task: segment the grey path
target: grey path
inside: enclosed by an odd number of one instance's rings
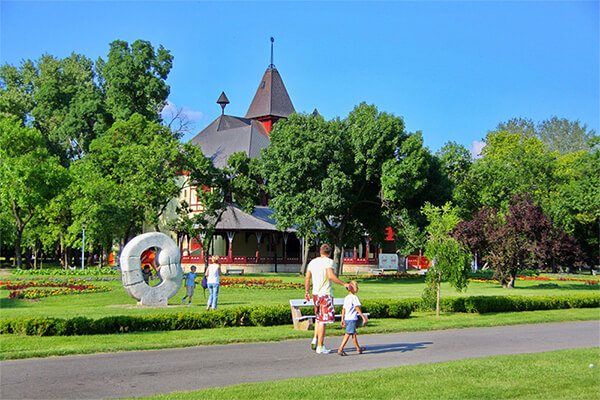
[[[360,345],[368,347],[363,355],[355,354],[353,346],[347,346],[349,357],[340,357],[336,354],[318,355],[309,349],[310,340],[200,347],[170,350],[146,351],[8,361],[0,363],[0,399],[63,399],[114,398],[193,390],[208,387],[222,386],[245,382],[268,381],[423,363],[429,363],[506,354],[533,353],[573,348],[600,347],[600,321],[587,321],[515,326],[359,336]],[[327,337],[326,346],[335,349],[339,345],[341,337]]]

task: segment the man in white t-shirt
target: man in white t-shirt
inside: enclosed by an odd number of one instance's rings
[[[348,285],[339,279],[335,274],[333,270],[333,261],[330,257],[331,253],[331,247],[324,243],[320,248],[320,256],[312,260],[308,265],[305,280],[305,297],[307,301],[311,301],[310,290],[310,282],[312,277],[312,299],[314,303],[315,311],[315,334],[311,346],[319,354],[327,354],[332,352],[324,346],[324,341],[326,325],[334,323],[335,319],[335,314],[333,304],[333,295],[332,282],[342,285],[348,289]]]

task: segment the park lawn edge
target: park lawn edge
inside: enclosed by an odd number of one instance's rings
[[[230,386],[141,397],[145,399],[229,399],[233,398],[306,399],[322,398],[333,399],[441,399],[544,399],[559,398],[596,399],[600,394],[600,386],[598,382],[598,372],[600,357],[600,347],[562,350],[549,352],[496,356],[448,361],[436,363],[410,365],[372,370],[303,378],[297,378],[268,382],[235,384]]]
[[[312,332],[295,330],[289,325],[264,327],[237,327],[210,329],[95,335],[45,337],[16,335],[0,335],[0,360],[6,360],[103,353],[180,348],[199,346],[306,339],[312,338]],[[444,313],[438,318],[432,313],[415,312],[409,319],[371,319],[368,326],[360,329],[360,335],[483,327],[574,321],[600,320],[600,308],[579,309],[550,310],[480,314]],[[343,333],[338,323],[328,330],[328,338],[343,336]]]

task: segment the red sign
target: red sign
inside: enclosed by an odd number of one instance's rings
[[[428,269],[430,265],[430,261],[425,257],[423,256],[413,255],[409,255],[407,258],[408,267],[412,269]]]
[[[387,241],[394,241],[394,238],[395,234],[390,226],[385,229],[385,232],[386,236],[384,240]]]

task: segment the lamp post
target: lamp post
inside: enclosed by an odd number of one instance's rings
[[[81,262],[81,267],[82,271],[84,268],[84,264],[85,256],[84,258],[85,240],[85,228],[86,224],[84,222],[82,225],[82,243]]]

